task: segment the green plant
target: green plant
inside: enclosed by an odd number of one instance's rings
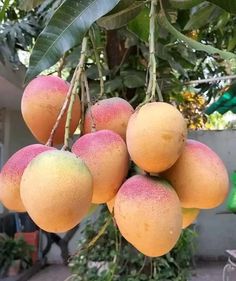
[[[137,251],[120,236],[114,222],[109,219],[110,214],[103,208],[98,219],[96,221],[96,225],[93,221],[88,221],[83,231],[82,236],[83,237],[79,243],[78,253],[72,257],[69,265],[73,274],[70,280],[77,281],[114,281],[118,280],[125,281],[136,281],[140,280],[157,281],[182,281],[187,280],[190,274],[190,270],[193,252],[193,240],[196,234],[190,229],[184,230],[175,248],[169,253],[163,257],[150,259]],[[91,243],[98,232],[108,220],[110,222],[107,227],[95,244]],[[92,247],[88,247],[88,243],[92,244]]]
[[[29,245],[23,238],[19,238],[15,239],[11,238],[4,234],[0,234],[0,277],[1,277],[6,275],[8,270],[15,260],[20,260],[21,262],[21,268],[28,268],[32,263],[31,255],[33,251],[33,246]]]

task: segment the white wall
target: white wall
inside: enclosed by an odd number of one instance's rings
[[[2,154],[3,165],[11,156],[11,155],[15,153],[16,151],[25,146],[36,142],[24,122],[20,112],[15,110],[5,110],[4,123],[4,132],[3,145],[2,143],[3,149],[3,156]],[[4,212],[4,210],[1,204],[0,205],[0,213]]]
[[[225,203],[218,208],[210,210],[206,210],[202,211],[197,222],[198,237],[197,242],[198,242],[197,253],[200,256],[206,259],[213,259],[220,258],[225,255],[225,250],[230,249],[236,249],[236,215],[227,214],[221,215],[216,213],[227,210],[226,209]],[[225,130],[227,131],[197,131],[189,133],[189,137],[202,142],[206,144],[214,150],[221,158],[224,162],[230,175],[236,168],[236,131]]]
[[[36,143],[36,141],[25,124],[22,117],[20,112],[15,110],[6,110],[5,122],[4,129],[4,162],[13,154],[18,150],[23,147],[32,144],[32,143]]]

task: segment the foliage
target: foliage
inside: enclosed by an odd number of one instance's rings
[[[46,27],[40,35],[37,40],[31,56],[29,68],[27,73],[26,80],[28,82],[42,71],[55,64],[60,58],[66,52],[76,45],[81,44],[83,37],[93,23],[98,19],[108,12],[118,4],[119,0],[112,0],[108,1],[98,0],[80,0],[74,7],[75,1],[73,0],[62,2],[62,5],[56,11]]]
[[[220,56],[224,58],[234,57],[236,46],[236,35],[234,27],[236,19],[235,12],[235,7],[232,1],[226,1],[223,8],[220,1],[209,1],[189,0],[179,1],[171,0],[169,1],[159,1],[163,7],[158,6],[158,13],[156,51],[158,82],[165,100],[169,101],[171,97],[181,98],[184,85],[187,81],[225,75],[234,73],[235,59],[223,60]],[[80,15],[76,22],[87,22],[94,23],[93,28],[96,40],[96,47],[102,68],[105,82],[105,95],[119,95],[132,101],[135,106],[145,97],[146,74],[148,66],[149,10],[149,1],[119,0],[113,2],[119,4],[106,15],[105,4],[99,5],[99,1],[90,2],[86,2],[86,14],[81,6],[73,5],[73,15]],[[55,1],[49,0],[41,1],[23,0],[11,2],[4,11],[0,26],[0,36],[1,60],[9,60],[15,66],[19,65],[18,50],[25,50],[29,51],[34,44],[28,75],[28,80],[44,69],[49,73],[49,66],[58,61],[57,65],[52,68],[55,72],[63,60],[63,67],[66,78],[70,79],[80,53],[80,42],[87,29],[83,24],[71,26],[68,33],[69,20],[65,20],[66,10],[70,0],[63,1],[59,0]],[[91,94],[99,93],[99,87],[97,63],[91,47],[87,67]],[[196,92],[206,97],[207,103],[217,96],[224,83],[204,83],[193,85]],[[42,30],[40,37],[34,46],[35,41]],[[9,1],[0,1],[1,6]],[[58,42],[55,47],[53,42]]]
[[[211,33],[212,25],[216,22],[218,17],[220,17],[221,21],[226,12],[219,8],[209,3],[195,8],[193,15],[191,11],[175,11],[172,7],[168,6],[165,8],[165,12],[161,9],[158,17],[160,26],[159,41],[164,43],[163,50],[165,46],[164,55],[164,60],[168,60],[167,56],[172,62],[171,67],[188,77],[185,67],[181,67],[181,62],[179,58],[177,61],[170,59],[177,56],[170,56],[177,51],[182,57],[188,50],[190,54],[185,55],[184,59],[188,59],[189,63],[195,63],[192,61],[195,51],[189,51],[188,44],[194,49],[201,49],[205,51],[213,52],[213,54],[217,53],[217,50],[210,47],[215,43],[210,40],[204,43],[203,45],[201,40],[195,41],[183,34],[186,30],[199,28],[198,24],[199,22],[204,23],[201,27],[206,29],[206,25],[209,24],[209,33]],[[117,15],[117,10],[109,16],[107,16],[98,21],[98,23],[106,20],[109,24],[103,26],[110,28],[109,26],[120,27],[120,21]],[[47,28],[50,28],[51,33],[56,27],[54,20],[57,22],[63,17],[63,8],[66,13],[66,9],[61,6],[59,11],[53,16]],[[209,23],[209,14],[202,16],[201,9],[207,10],[208,8],[212,10],[212,19]],[[36,44],[32,56],[32,67],[37,63],[33,60],[34,56],[34,52],[38,52],[41,48],[40,43]],[[44,58],[41,67],[47,68],[48,59]],[[126,18],[127,24],[130,20],[130,13],[122,18],[124,22]],[[232,54],[227,56],[225,52],[218,51],[224,58],[233,56]],[[147,18],[144,13],[143,18],[139,18],[139,22],[142,24]],[[132,32],[139,37],[139,30],[132,29]],[[44,48],[50,48],[50,44],[46,39]],[[64,31],[61,28],[60,34],[55,35],[55,39],[59,38]],[[61,53],[61,49],[55,48],[57,49],[53,51],[57,54]],[[78,33],[77,38],[83,31],[77,29],[74,31]],[[67,30],[68,23],[64,22],[64,30]],[[45,33],[45,37],[48,34],[47,29],[45,29],[41,36]],[[66,51],[68,47],[65,45],[60,47]],[[145,37],[148,38],[149,31],[147,28]],[[224,49],[225,47],[219,44],[218,49]],[[182,40],[186,42],[188,46],[181,43]],[[223,40],[222,35],[217,37],[221,40]],[[77,43],[72,41],[71,47]],[[77,12],[80,13],[80,7],[78,7]],[[223,20],[225,25],[227,21],[228,20]],[[98,10],[94,6],[94,11]],[[171,17],[169,22],[167,17]],[[177,50],[176,49],[177,46],[181,46]],[[178,32],[182,29],[183,33]],[[83,16],[81,16],[81,20],[83,20]],[[206,43],[210,46],[206,47]],[[203,54],[199,54],[199,56],[203,56]],[[133,4],[129,5],[133,7]],[[71,36],[72,39],[75,36]],[[147,13],[149,13],[147,8]],[[65,1],[64,5],[66,5]],[[162,58],[163,60],[163,53]]]
[[[12,265],[15,260],[20,260],[21,262],[21,266],[22,268],[26,268],[28,267],[32,264],[31,255],[33,251],[33,247],[26,242],[23,238],[19,238],[15,239],[11,238],[6,235],[2,234],[0,237],[0,276],[4,276],[7,272],[8,268]]]
[[[86,248],[89,242],[96,236],[98,231],[104,224],[110,214],[109,215],[105,208],[101,211],[100,217],[96,220],[96,224],[92,221],[88,222],[83,230],[82,237],[83,237],[79,243],[78,254],[73,257],[72,258],[69,265],[73,274],[71,280],[77,281],[81,280],[86,281],[96,280],[101,281],[111,280],[132,281],[145,280],[149,281],[153,280],[160,281],[165,281],[169,280],[174,281],[183,281],[188,279],[190,272],[190,266],[193,253],[193,238],[195,237],[195,233],[191,229],[186,229],[182,234],[176,247],[169,253],[162,257],[153,259],[146,257],[137,251],[120,236],[114,222],[109,225],[103,234],[92,248],[88,249]]]
[[[174,96],[173,99],[175,100],[177,107],[186,119],[187,121],[188,128],[191,130],[203,129],[207,120],[207,118],[204,114],[205,104],[206,106],[206,100],[203,96],[192,91],[184,91],[181,96],[177,99]]]
[[[0,60],[3,64],[7,61],[12,64],[13,69],[17,70],[19,65],[21,64],[18,53],[19,50],[24,51],[29,51],[34,43],[36,39],[53,13],[63,0],[45,0],[42,5],[38,8],[34,10],[30,11],[25,11],[21,9],[23,2],[19,0],[17,1],[9,0],[11,1],[0,1],[0,7],[3,7],[0,14]],[[25,9],[26,7],[24,4],[23,6]],[[5,3],[9,2],[8,5]]]
[[[212,114],[208,117],[207,123],[206,121],[205,127],[209,130],[221,130],[227,127],[228,123],[220,113],[216,112]]]

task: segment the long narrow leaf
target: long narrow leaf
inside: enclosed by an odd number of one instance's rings
[[[19,7],[20,9],[25,11],[29,11],[33,9],[42,3],[45,0],[20,0]]]
[[[136,2],[138,3],[134,3],[128,7],[116,13],[103,17],[97,21],[98,25],[108,30],[111,30],[119,28],[125,25],[131,21],[133,19],[140,13],[144,6],[144,3]]]
[[[230,52],[220,50],[216,48],[209,45],[206,45],[192,39],[186,36],[177,30],[168,20],[163,10],[161,10],[158,16],[158,20],[161,25],[166,29],[174,36],[178,39],[185,42],[188,46],[196,50],[201,51],[207,52],[209,54],[218,54],[223,59],[229,59],[236,58],[236,55]]]
[[[0,21],[2,21],[4,19],[5,13],[8,8],[10,4],[10,0],[5,0],[2,8],[0,12]]]
[[[169,1],[173,7],[180,9],[189,9],[205,1],[203,0],[169,0]]]
[[[111,0],[107,1],[101,0],[66,0],[57,10],[47,25],[38,38],[31,55],[29,67],[27,72],[25,82],[28,82],[44,70],[55,64],[64,53],[76,45],[80,44],[85,34],[94,22],[114,8],[118,4],[120,0]]]
[[[210,2],[222,8],[228,12],[234,14],[236,14],[236,1],[234,0],[207,0]]]

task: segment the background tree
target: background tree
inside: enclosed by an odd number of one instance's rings
[[[19,54],[22,50],[30,52],[37,37],[38,39],[33,50],[27,76],[27,81],[42,71],[49,73],[57,71],[66,78],[70,79],[77,63],[80,52],[80,45],[83,36],[93,24],[89,34],[91,39],[89,58],[86,69],[89,80],[91,95],[96,98],[103,90],[107,96],[118,95],[130,100],[133,105],[137,105],[144,99],[149,56],[149,1],[112,1],[111,7],[119,4],[105,16],[104,13],[108,7],[102,1],[86,2],[80,1],[80,5],[75,6],[73,1],[52,0],[38,1],[21,0],[23,1],[0,1],[2,9],[0,16],[1,23],[0,28],[0,58],[2,62],[6,60],[12,62],[12,67],[17,68],[20,62]],[[236,35],[233,27],[236,20],[235,15],[236,11],[235,6],[229,0],[223,8],[220,1],[183,1],[171,0],[169,1],[158,1],[156,21],[155,47],[155,58],[158,66],[157,71],[158,84],[163,96],[164,100],[174,102],[180,107],[189,92],[196,96],[195,105],[199,95],[205,100],[204,105],[197,106],[198,110],[183,111],[188,120],[197,120],[207,104],[220,93],[220,89],[226,84],[216,80],[209,83],[191,83],[191,80],[213,78],[235,74],[235,59]],[[204,126],[205,118],[199,118],[198,128]],[[189,127],[194,128],[193,121],[189,121]],[[104,82],[100,84],[99,77],[103,77]],[[87,16],[88,10],[95,11]]]

